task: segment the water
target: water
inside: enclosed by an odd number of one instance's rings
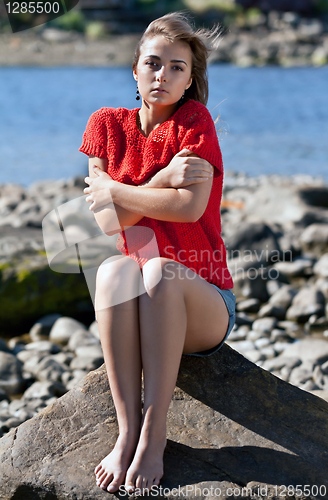
[[[245,172],[250,175],[277,173],[287,175],[302,173],[325,177],[328,182],[328,101],[327,97],[328,67],[318,68],[288,68],[270,67],[241,69],[230,65],[214,65],[209,68],[210,95],[208,107],[215,119],[220,113],[220,120],[216,127],[221,129],[220,138],[225,168]],[[79,68],[73,67],[51,68],[23,67],[2,67],[0,73],[0,183],[15,182],[27,185],[37,180],[63,178],[87,173],[87,157],[78,151],[87,120],[91,113],[103,106],[120,106],[131,108],[138,106],[135,96],[136,86],[129,68]]]

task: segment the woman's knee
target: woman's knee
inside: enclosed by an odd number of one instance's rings
[[[97,272],[96,285],[97,293],[106,293],[107,296],[117,294],[129,297],[138,295],[138,290],[142,279],[139,265],[131,258],[123,256],[115,256],[107,259],[101,264]]]
[[[163,257],[158,257],[147,262],[143,268],[143,276],[144,284],[147,294],[154,299],[157,296],[162,296],[166,294],[170,294],[179,288],[179,281],[183,276],[183,266],[177,262]]]

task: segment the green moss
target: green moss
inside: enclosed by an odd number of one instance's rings
[[[87,285],[83,274],[62,274],[53,272],[47,265],[36,269],[31,268],[32,264],[27,262],[17,267],[13,264],[5,264],[6,273],[0,273],[0,331],[7,333],[17,331],[26,331],[33,322],[44,315],[56,312],[73,317],[85,311],[91,314],[93,308]]]

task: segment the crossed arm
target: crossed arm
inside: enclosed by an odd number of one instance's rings
[[[134,225],[145,216],[159,220],[175,222],[194,222],[199,219],[206,209],[212,185],[213,167],[205,160],[193,154],[187,150],[183,150],[176,155],[167,167],[161,170],[149,180],[139,186],[133,186],[114,181],[105,171],[106,165],[106,159],[89,156],[89,176],[85,180],[89,187],[85,188],[84,192],[89,195],[85,200],[91,203],[90,208],[94,213],[97,222],[102,231],[108,234],[113,234],[121,230],[121,228]],[[120,228],[117,228],[117,216]]]

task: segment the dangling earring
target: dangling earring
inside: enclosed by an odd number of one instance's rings
[[[138,87],[137,85],[136,95],[137,93],[136,98],[137,101],[140,100],[140,96]]]
[[[185,91],[184,91],[180,99],[180,102],[182,102],[184,98],[185,94]]]

